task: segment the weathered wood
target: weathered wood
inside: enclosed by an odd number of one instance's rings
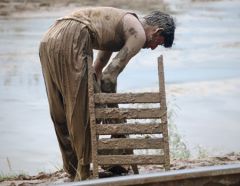
[[[166,114],[166,110],[163,110],[159,108],[145,109],[139,109],[121,108],[96,108],[95,110],[96,118],[101,119],[99,118],[105,119],[109,118],[122,119],[148,119],[159,118]]]
[[[98,142],[98,149],[163,149],[164,145],[163,140],[162,138],[156,138],[140,139],[122,138],[112,138],[110,139],[99,139]]]
[[[167,119],[167,111],[164,79],[163,66],[163,60],[161,55],[158,59],[159,91],[157,94],[152,92],[148,93],[99,93],[95,94],[93,91],[93,74],[92,63],[88,61],[89,69],[88,75],[89,93],[89,105],[91,129],[92,151],[93,171],[94,178],[98,176],[98,165],[109,165],[128,164],[133,165],[156,164],[160,164],[164,166],[167,171],[170,167]],[[163,149],[163,155],[145,155],[99,155],[97,151],[105,149],[107,151],[111,150],[128,149],[133,151],[133,149]],[[112,124],[96,125],[96,119],[161,119],[161,123],[127,124]],[[120,103],[124,104],[141,103],[160,103],[160,108],[96,108],[96,104],[114,104],[118,105]],[[161,134],[162,137],[157,139],[140,139],[124,138],[100,139],[98,135],[111,135],[114,134]]]
[[[88,90],[89,108],[90,121],[91,135],[92,155],[93,167],[93,177],[96,178],[98,177],[98,170],[97,153],[97,142],[96,127],[95,110],[94,92],[93,81],[93,72],[92,63],[92,59],[88,59]]]
[[[98,162],[101,166],[101,164],[108,165],[115,165],[119,164],[126,165],[136,164],[140,165],[147,164],[164,164],[164,156],[156,155],[99,155],[98,158]]]
[[[149,123],[147,124],[107,124],[97,125],[97,129],[96,127],[97,134],[101,135],[116,134],[160,134],[162,133],[163,123]]]
[[[161,105],[162,109],[167,111],[166,101],[165,84],[164,70],[163,63],[163,56],[161,55],[158,59],[158,65],[159,83],[159,93],[161,96]],[[164,150],[165,168],[166,170],[170,170],[170,161],[169,146],[168,131],[168,127],[167,112],[163,115],[162,115],[161,119],[164,124],[163,126],[163,130],[164,146]]]
[[[157,91],[157,93],[150,92],[146,92],[146,93],[109,93],[99,93],[95,94],[95,102],[98,103],[103,104],[114,103],[118,103],[122,104],[127,103],[160,103],[160,99],[161,99],[160,95]]]

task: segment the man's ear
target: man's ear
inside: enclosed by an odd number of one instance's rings
[[[160,35],[162,31],[163,33],[164,29],[162,28],[156,28],[154,32],[155,35],[158,35],[156,34]]]

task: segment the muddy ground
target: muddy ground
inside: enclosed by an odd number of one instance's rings
[[[20,175],[15,177],[9,178],[4,178],[0,181],[0,185],[6,185],[13,186],[17,185],[21,186],[32,185],[49,185],[62,183],[66,182],[70,182],[70,181],[67,175],[63,170],[61,170],[51,173],[47,173],[41,172],[37,175],[33,176],[24,175]],[[193,168],[209,166],[233,164],[240,163],[240,153],[231,153],[226,155],[217,157],[210,157],[198,159],[180,160],[172,160],[171,165],[171,170],[191,169]],[[160,166],[154,165],[156,166],[138,166],[141,174],[151,173],[156,172],[162,172],[163,170]],[[129,174],[133,174],[132,171],[129,171]]]
[[[168,8],[167,3],[164,3],[163,0],[148,0],[148,4],[147,8],[146,5],[145,7],[146,1],[142,0],[133,1],[125,0],[87,0],[89,1],[83,0],[54,0],[50,1],[46,0],[0,0],[0,16],[9,16],[14,15],[25,12],[38,11],[46,11],[59,10],[59,8],[63,8],[70,9],[73,7],[90,6],[111,6],[126,9],[136,10],[142,12],[144,12],[158,9],[161,10],[168,11]]]

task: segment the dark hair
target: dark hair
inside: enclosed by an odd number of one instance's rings
[[[174,39],[175,27],[175,23],[172,17],[169,15],[165,13],[158,11],[153,11],[148,15],[144,16],[144,18],[147,24],[151,26],[156,26],[164,29],[161,33],[160,35],[164,37],[164,47],[166,47],[167,48],[172,46]]]

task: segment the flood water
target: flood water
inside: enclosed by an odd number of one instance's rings
[[[175,114],[173,120],[184,140],[193,154],[199,145],[207,151],[209,155],[219,155],[223,153],[240,152],[239,136],[240,130],[240,108],[240,29],[240,1],[232,1],[195,2],[189,4],[188,1],[176,2],[170,6],[177,21],[177,26],[175,43],[172,49],[159,48],[154,51],[142,50],[131,62],[119,78],[119,91],[124,92],[134,91],[157,90],[158,85],[157,66],[157,58],[160,54],[164,55],[165,74],[167,97],[169,105],[169,110],[173,110]],[[38,47],[40,39],[43,34],[55,19],[56,15],[50,14],[46,16],[4,18],[0,18],[0,152],[0,173],[19,172],[34,174],[40,171],[53,171],[62,166],[60,153],[52,123],[50,118],[47,99],[38,56]]]

